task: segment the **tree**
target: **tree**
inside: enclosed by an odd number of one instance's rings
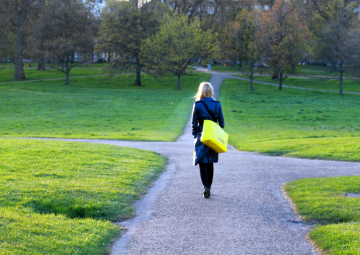
[[[264,55],[268,62],[273,67],[275,76],[279,79],[279,90],[282,90],[282,83],[289,75],[294,73],[296,64],[299,62],[304,50],[308,36],[308,29],[305,21],[301,17],[295,7],[291,2],[284,0],[276,0],[271,10],[263,13],[260,28],[261,42],[264,46]]]
[[[259,30],[259,18],[261,14],[259,12],[255,11],[252,12],[247,9],[242,9],[237,15],[235,19],[228,24],[225,30],[224,42],[226,55],[230,58],[235,56],[237,61],[239,61],[239,70],[245,75],[249,77],[250,81],[250,92],[253,93],[254,65],[257,61],[261,59],[261,52],[262,47],[260,39]],[[242,61],[245,61],[246,65],[242,65]]]
[[[181,76],[186,73],[193,59],[201,58],[205,60],[210,57],[214,50],[214,43],[213,36],[210,30],[206,31],[201,30],[199,18],[195,18],[191,23],[186,15],[174,15],[166,18],[160,27],[160,31],[155,35],[145,40],[145,42],[141,48],[141,54],[146,68],[159,74],[170,73],[178,77],[178,82],[177,89],[181,89],[180,82]]]
[[[239,0],[235,1],[231,0],[207,0],[209,1],[201,0],[164,0],[170,6],[171,6],[174,13],[188,15],[190,21],[197,17],[200,20],[202,28],[205,30],[211,29],[216,32],[221,32],[223,28],[224,28],[233,9],[239,6],[246,8],[251,8],[254,0]]]
[[[136,76],[135,85],[141,86],[141,78],[140,74],[144,66],[141,60],[140,52],[140,48],[144,40],[158,31],[162,17],[166,13],[170,12],[169,8],[161,2],[157,2],[153,1],[145,4],[140,7],[132,2],[109,1],[103,10],[99,41],[97,47],[97,51],[109,52],[112,60],[113,69],[114,68],[122,70],[136,69]]]
[[[15,70],[14,79],[22,79],[26,78],[23,68],[23,54],[24,36],[24,32],[25,20],[27,19],[32,7],[36,0],[18,0],[14,1],[4,0],[0,0],[1,9],[9,14],[9,18],[4,23],[13,22],[15,25],[16,49],[15,52]]]
[[[359,5],[359,1],[347,0],[335,0],[331,1],[317,0],[311,0],[312,6],[314,11],[313,22],[318,25],[313,26],[313,30],[318,36],[319,44],[324,48],[329,50],[331,54],[333,66],[339,63],[339,73],[340,71],[339,79],[340,83],[339,88],[339,93],[343,95],[343,74],[345,71],[344,65],[346,64],[349,52],[347,47],[348,41],[352,39],[353,37],[351,33],[356,25],[358,18],[358,14],[354,11]]]
[[[85,3],[81,0],[47,0],[46,5],[46,11],[45,12],[48,17],[47,19],[51,28],[51,30],[45,43],[45,48],[52,54],[56,56],[58,61],[62,64],[61,68],[55,64],[51,65],[56,69],[60,70],[66,74],[66,84],[69,84],[69,74],[72,68],[75,66],[79,59],[75,59],[75,56],[81,55],[85,58],[94,44],[92,33],[93,27],[94,17],[91,11],[91,6]]]

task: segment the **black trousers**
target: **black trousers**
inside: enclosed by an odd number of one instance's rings
[[[207,188],[211,188],[212,183],[213,179],[214,171],[213,163],[199,163],[200,173],[201,179],[204,187]]]

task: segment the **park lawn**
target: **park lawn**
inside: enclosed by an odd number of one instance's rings
[[[328,76],[332,78],[337,78],[339,77],[339,73],[335,72],[330,72],[327,70],[308,69],[303,69],[305,68],[300,67],[294,75],[297,76]]]
[[[330,68],[328,67],[316,66],[297,66],[297,68],[296,72],[293,76],[327,76],[336,78],[340,77],[338,72],[330,72]],[[229,64],[228,63],[225,67],[223,64],[218,63],[211,66],[211,70],[213,71],[224,72],[237,72],[242,75],[241,71],[238,69],[238,65],[233,67]],[[254,68],[254,73],[258,75],[260,74],[272,76],[273,72],[272,68]],[[350,75],[344,74],[345,76],[349,76],[350,78]],[[243,77],[247,77],[245,76],[240,76]]]
[[[182,90],[176,90],[177,82],[177,77],[164,77],[161,82],[148,75],[142,74],[142,86],[134,86],[135,75],[128,75],[82,78],[70,80],[70,85],[65,85],[63,80],[4,84],[0,85],[0,137],[35,137],[116,139],[131,140],[166,141],[175,141],[182,133],[190,114],[191,108],[194,101],[193,97],[200,82],[209,80],[210,74],[194,73],[182,77]]]
[[[230,143],[240,150],[257,152],[272,155],[279,155],[305,158],[356,161],[360,161],[360,117],[359,113],[360,99],[359,95],[352,95],[340,96],[334,93],[303,90],[287,88],[280,92],[277,87],[254,83],[255,90],[253,94],[249,93],[249,81],[226,79],[222,85],[219,99],[222,103],[226,122],[225,130],[230,134]]]
[[[132,73],[134,71],[122,71],[111,69],[109,69],[107,64],[100,64],[95,63],[91,64],[80,64],[74,67],[70,72],[70,77],[79,76],[99,75],[110,74],[128,73]],[[65,73],[62,72],[53,68],[48,65],[46,70],[38,70],[35,68],[30,68],[32,69],[26,68],[28,65],[26,62],[24,70],[26,78],[25,80],[47,79],[56,78],[65,78]],[[10,64],[2,66],[0,64],[0,82],[8,82],[19,81],[13,78],[14,74],[14,65]],[[32,64],[33,67],[38,66],[37,65]]]
[[[331,79],[310,79],[304,78],[288,77],[283,81],[283,85],[298,87],[318,89],[328,90],[339,91],[339,80]],[[345,79],[343,82],[343,92],[360,92],[360,79],[356,80]],[[272,80],[270,76],[255,76],[254,79],[258,81],[262,81],[272,83],[277,85],[279,84],[278,80]],[[249,78],[243,75],[237,75],[243,78]],[[286,88],[282,88],[285,90]]]
[[[310,233],[309,236],[315,243],[319,247],[328,254],[360,254],[360,199],[345,196],[345,193],[360,193],[360,176],[351,176],[349,177],[314,178],[298,180],[285,184],[285,190],[294,203],[299,214],[307,221],[315,221],[319,223]]]
[[[165,158],[153,152],[123,147],[87,143],[12,139],[0,139],[0,173],[1,177],[0,183],[0,254],[105,254],[108,250],[109,246],[122,230],[110,222],[130,217],[134,215],[133,201],[140,198],[152,181],[159,176],[167,162]]]

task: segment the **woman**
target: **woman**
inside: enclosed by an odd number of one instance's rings
[[[201,179],[204,187],[204,192],[203,194],[205,198],[210,198],[210,191],[213,179],[214,170],[213,163],[218,163],[218,154],[213,150],[204,144],[200,142],[201,132],[202,134],[204,120],[211,120],[215,122],[218,122],[221,128],[225,127],[224,119],[220,102],[213,99],[213,94],[214,94],[212,85],[208,82],[202,82],[199,87],[198,93],[195,97],[196,101],[193,108],[192,123],[192,133],[195,139],[194,161],[194,165],[199,164],[200,170]]]

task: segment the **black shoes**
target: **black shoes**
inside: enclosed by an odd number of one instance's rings
[[[205,189],[203,193],[204,198],[209,198],[210,196],[210,188],[205,188]]]

